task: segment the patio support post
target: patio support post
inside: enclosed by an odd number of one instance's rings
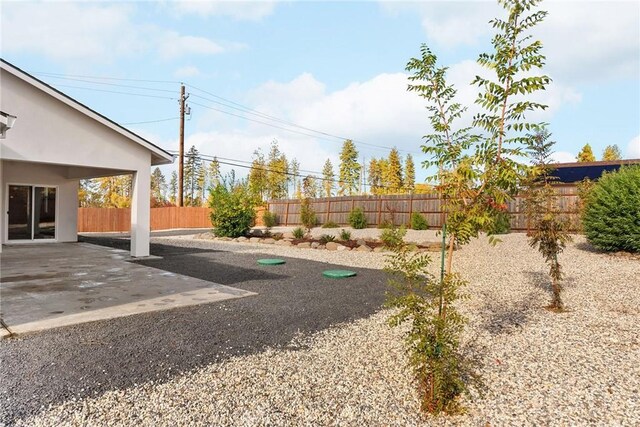
[[[147,164],[136,171],[132,177],[131,221],[131,257],[140,257],[149,256],[150,230],[150,166]]]

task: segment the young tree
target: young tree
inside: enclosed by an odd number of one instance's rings
[[[578,154],[577,157],[577,161],[580,162],[592,162],[596,161],[596,159],[593,153],[591,146],[587,143],[581,150]]]
[[[403,182],[405,191],[410,194],[414,192],[415,186],[415,168],[413,160],[411,154],[407,154],[405,164],[404,177]]]
[[[253,159],[249,174],[248,183],[249,189],[253,195],[260,199],[260,201],[264,201],[267,197],[268,192],[267,179],[267,165],[262,151],[259,149],[253,152]]]
[[[209,163],[207,175],[208,181],[207,189],[215,187],[219,184],[221,179],[221,175],[220,164],[215,156],[214,159]]]
[[[267,166],[267,194],[269,199],[273,199],[286,198],[288,193],[288,181],[289,166],[285,154],[280,152],[277,140],[274,140],[271,145]]]
[[[358,162],[358,152],[352,140],[345,140],[342,149],[340,156],[339,181],[339,186],[338,195],[352,195],[358,192],[361,170],[361,166]]]
[[[546,128],[542,128],[534,134],[530,135],[531,144],[529,149],[533,164],[526,182],[525,214],[533,229],[528,233],[530,246],[538,249],[550,267],[549,273],[551,280],[553,298],[549,308],[558,311],[564,311],[564,304],[561,297],[562,286],[560,282],[562,278],[561,266],[558,260],[558,256],[564,249],[567,242],[571,241],[571,237],[568,232],[568,221],[558,216],[558,205],[557,194],[551,184],[555,178],[551,174],[553,170],[551,166],[551,156],[553,152],[554,141],[548,141],[551,135]]]
[[[370,188],[370,192],[374,195],[378,195],[382,193],[382,172],[380,168],[380,162],[375,158],[371,158],[369,165],[368,177],[368,181]]]
[[[387,166],[382,172],[383,174],[383,181],[387,188],[387,192],[390,194],[396,194],[401,193],[403,188],[402,165],[399,153],[397,149],[393,148],[390,152],[388,157]]]
[[[456,128],[455,123],[467,109],[455,101],[456,89],[446,82],[446,67],[436,67],[437,58],[424,44],[421,49],[422,57],[409,60],[407,70],[413,72],[408,90],[416,92],[427,101],[433,133],[425,136],[423,151],[432,157],[424,165],[437,167],[437,174],[430,178],[436,182],[444,210],[442,267],[439,280],[434,285],[424,271],[429,260],[398,252],[390,268],[401,276],[397,294],[390,299],[391,305],[402,310],[391,319],[394,324],[411,320],[412,329],[407,336],[407,343],[412,351],[411,357],[421,389],[423,409],[432,412],[456,410],[457,397],[468,388],[465,382],[465,356],[459,351],[460,338],[465,320],[456,310],[455,303],[459,297],[458,290],[467,283],[453,269],[453,250],[456,243],[464,245],[494,221],[496,207],[502,206],[516,191],[527,168],[513,160],[526,154],[524,149],[529,139],[522,133],[538,127],[525,121],[526,112],[547,107],[525,99],[535,91],[544,90],[551,80],[545,75],[532,75],[531,70],[542,68],[545,57],[541,54],[542,44],[538,41],[532,41],[526,33],[547,16],[545,11],[530,12],[538,5],[539,0],[504,0],[499,3],[507,10],[507,20],[495,19],[491,22],[497,33],[492,39],[493,53],[480,55],[477,61],[493,75],[489,78],[476,77],[472,83],[481,89],[476,102],[484,111],[473,118],[473,128]],[[427,280],[423,290],[415,286],[415,281]],[[444,244],[448,237],[448,248],[445,255]]]
[[[185,206],[199,206],[200,202],[199,197],[202,192],[202,173],[203,163],[199,153],[195,146],[192,146],[186,154],[186,161],[184,165],[184,189],[185,193],[184,198],[184,202]]]
[[[178,188],[178,176],[176,171],[172,171],[169,186],[169,193],[170,191],[169,198],[170,202],[174,205],[176,204]]]
[[[609,145],[604,149],[602,159],[604,161],[613,161],[620,160],[622,159],[622,155],[620,150],[618,146],[616,145]]]
[[[332,163],[328,157],[323,168],[323,179],[322,186],[325,197],[331,197],[333,192],[334,186],[334,182],[335,176]]]
[[[159,167],[156,167],[153,171],[151,175],[151,191],[152,207],[157,206],[164,206],[166,201],[165,194],[167,186],[165,177]]]
[[[295,158],[291,160],[290,167],[291,175],[289,175],[289,179],[291,183],[291,188],[292,186],[291,193],[292,197],[300,199],[302,196],[302,190],[301,186],[302,184],[300,178],[300,166],[298,161]]]

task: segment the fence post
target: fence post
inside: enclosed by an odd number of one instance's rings
[[[329,198],[327,201],[327,214],[326,221],[327,223],[330,222],[331,206],[331,201]]]
[[[377,218],[377,222],[376,226],[379,226],[381,223],[381,213],[382,197],[380,194],[378,197],[378,207]]]
[[[289,225],[288,224],[289,207],[289,203],[288,199],[286,203],[285,220],[285,226]]]
[[[409,224],[411,223],[411,219],[413,212],[413,194],[410,194],[410,200],[409,219]]]

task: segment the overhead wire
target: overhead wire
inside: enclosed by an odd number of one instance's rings
[[[79,78],[66,77],[56,76],[48,76],[51,78],[87,83],[105,85],[117,87],[138,89],[154,91],[162,92],[167,93],[175,93],[175,90],[163,89],[154,88],[142,86],[132,85],[127,85],[90,80]]]
[[[168,121],[177,120],[180,118],[178,117],[171,117],[173,118],[169,118],[154,120],[145,121],[135,122],[121,123],[121,125],[131,125],[142,124],[155,123]]]
[[[143,97],[154,98],[159,99],[178,100],[178,98],[156,95],[148,94],[144,94],[129,92],[115,91],[103,89],[91,88],[87,87],[70,85],[62,84],[58,84],[55,86],[59,87],[76,88],[74,89],[88,90],[102,92],[120,94]]]

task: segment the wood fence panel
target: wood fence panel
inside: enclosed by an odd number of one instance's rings
[[[210,214],[210,209],[201,207],[163,207],[159,208],[151,208],[150,213],[150,226],[151,230],[162,230],[178,228],[207,228],[211,227]],[[78,232],[126,232],[130,231],[131,225],[131,210],[128,208],[78,208]]]

